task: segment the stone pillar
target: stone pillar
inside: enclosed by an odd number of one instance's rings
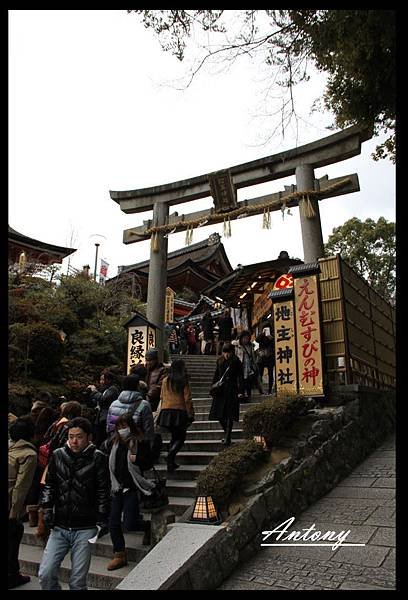
[[[148,282],[147,305],[147,319],[160,328],[156,332],[156,346],[159,350],[159,360],[163,360],[163,342],[166,292],[167,280],[167,258],[168,238],[164,238],[164,233],[158,233],[157,248],[154,248],[151,244]],[[153,217],[152,222],[153,226],[157,226],[164,225],[169,211],[168,204],[156,202],[153,208]]]
[[[303,214],[301,204],[305,202],[302,199],[299,203],[299,209],[301,226],[304,257],[304,262],[306,263],[315,261],[319,258],[323,257],[324,253],[323,240],[318,200],[315,198],[310,198],[311,203],[315,213],[315,217],[309,218]],[[314,190],[314,168],[309,164],[304,164],[296,167],[296,179],[297,191],[305,191]]]

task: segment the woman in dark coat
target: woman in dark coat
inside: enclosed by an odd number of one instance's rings
[[[241,392],[243,383],[243,369],[241,361],[235,356],[232,344],[226,341],[222,349],[222,356],[218,359],[216,370],[214,374],[213,383],[219,380],[225,374],[223,381],[225,382],[222,391],[214,396],[209,416],[209,420],[218,420],[225,432],[225,439],[221,442],[226,446],[230,446],[233,421],[239,421],[239,403],[238,394]]]
[[[201,322],[202,330],[204,334],[205,345],[204,354],[208,355],[212,353],[212,348],[214,337],[214,328],[215,324],[210,311],[207,311],[203,318]]]

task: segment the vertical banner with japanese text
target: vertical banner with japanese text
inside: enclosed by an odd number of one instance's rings
[[[277,396],[297,395],[296,345],[295,339],[294,304],[292,299],[286,294],[285,299],[273,299],[274,330],[275,336],[275,358],[276,380],[276,390]]]
[[[324,395],[323,383],[322,350],[318,286],[317,274],[308,272],[302,273],[294,273],[295,316],[298,364],[299,394],[307,396],[317,396]]]
[[[145,362],[145,357],[148,341],[148,328],[150,333],[152,330],[145,325],[139,325],[137,326],[129,327],[128,332],[128,356],[127,373],[128,375],[132,366]]]
[[[175,292],[169,287],[167,287],[166,290],[165,314],[165,323],[173,323],[174,321],[174,302]]]
[[[149,326],[148,329],[147,349],[148,350],[156,347],[156,330],[153,328]]]

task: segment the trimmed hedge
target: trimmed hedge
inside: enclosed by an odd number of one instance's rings
[[[297,417],[303,413],[306,407],[306,403],[305,398],[298,396],[292,397],[272,398],[248,409],[243,416],[243,430],[246,437],[251,437],[257,435],[263,435],[267,444],[268,448],[278,444],[282,436]]]
[[[196,490],[198,495],[211,495],[215,503],[218,505],[224,504],[230,496],[238,487],[244,475],[251,471],[254,466],[258,464],[268,456],[264,451],[261,445],[252,440],[247,440],[241,443],[235,444],[219,453],[211,462],[204,471],[201,472],[197,480],[197,486]]]

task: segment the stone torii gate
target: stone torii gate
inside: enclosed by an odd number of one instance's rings
[[[167,243],[169,234],[186,230],[191,240],[193,228],[224,221],[227,232],[231,220],[264,213],[264,224],[269,225],[269,212],[299,206],[304,258],[305,263],[312,262],[323,256],[323,243],[318,200],[360,191],[357,173],[330,180],[327,175],[317,180],[314,176],[314,169],[341,161],[361,153],[361,143],[373,137],[371,131],[354,126],[306,145],[209,174],[153,187],[127,191],[110,191],[110,197],[119,204],[122,211],[128,214],[153,210],[152,219],[143,222],[142,226],[124,230],[123,241],[126,245],[151,238],[151,247],[148,284],[147,307],[147,319],[158,326],[157,347],[163,348],[162,336],[164,320],[167,271]],[[296,175],[296,185],[285,186],[283,191],[237,202],[237,189],[289,176]],[[175,212],[169,215],[168,207],[210,196],[214,199],[214,208],[183,215]]]

